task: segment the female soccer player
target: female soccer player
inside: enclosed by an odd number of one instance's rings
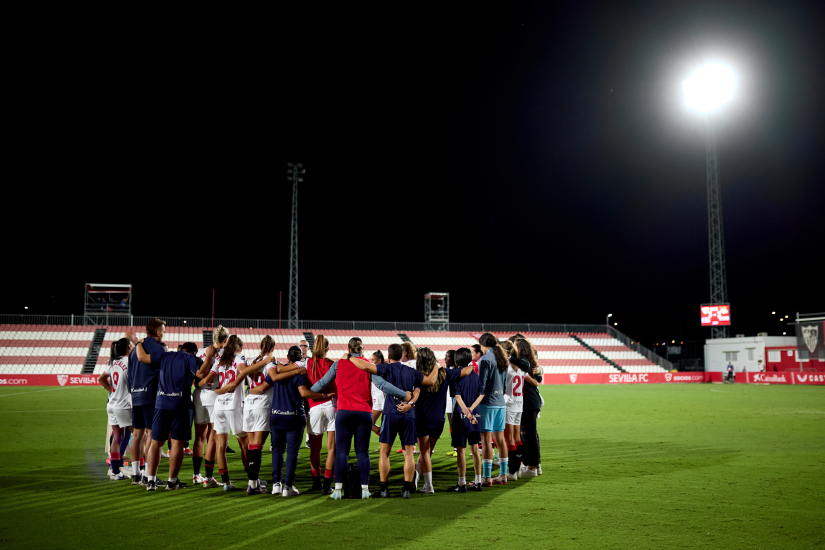
[[[418,491],[427,494],[435,493],[432,483],[432,466],[431,455],[444,427],[446,402],[449,385],[466,376],[473,370],[469,364],[463,369],[440,369],[434,353],[428,348],[424,347],[417,350],[416,361],[416,368],[422,375],[427,376],[435,369],[439,369],[436,383],[421,392],[415,407],[416,419],[416,429],[420,453],[416,467],[415,486],[419,476],[424,478],[424,486]]]
[[[127,429],[131,428],[131,396],[128,381],[128,355],[132,348],[132,344],[128,338],[123,338],[112,343],[110,350],[110,357],[106,368],[99,378],[100,385],[110,392],[107,407],[107,413],[113,434],[110,450],[110,457],[112,472],[110,479],[115,480],[122,480],[128,477],[119,470],[122,466],[121,449],[121,442]],[[133,474],[132,481],[136,481],[137,476]]]
[[[482,384],[484,397],[479,405],[479,412],[481,416],[481,431],[483,448],[482,475],[484,479],[482,486],[489,487],[493,484],[492,473],[493,451],[492,443],[494,438],[500,454],[500,475],[496,478],[495,483],[500,484],[507,484],[508,452],[504,437],[505,419],[505,410],[504,391],[506,383],[506,373],[509,366],[509,360],[505,352],[494,335],[490,333],[485,333],[478,339],[483,355],[479,362],[479,375]]]
[[[216,442],[217,460],[224,491],[231,491],[237,489],[230,480],[226,458],[226,449],[229,433],[232,432],[236,437],[241,447],[243,465],[248,470],[247,434],[243,430],[243,387],[241,383],[245,377],[240,375],[240,370],[247,366],[247,360],[242,351],[243,347],[243,342],[236,334],[229,337],[218,364],[212,365],[211,372],[219,377],[220,388],[214,391],[217,396],[214,407],[214,425]],[[222,388],[238,380],[237,385],[230,390]],[[207,384],[211,381],[208,376],[202,380],[201,385]]]
[[[342,358],[334,363],[324,377],[313,385],[311,391],[320,392],[334,380],[337,387],[337,399],[338,410],[335,423],[336,429],[335,488],[330,497],[335,500],[341,500],[345,472],[347,465],[350,444],[354,438],[356,455],[361,479],[362,499],[370,498],[369,485],[369,475],[371,463],[369,453],[369,442],[372,424],[371,381],[380,389],[388,394],[408,402],[412,396],[409,392],[404,392],[376,375],[371,375],[359,369],[348,359]],[[348,342],[349,354],[363,359],[362,353],[363,345],[360,338],[354,337]]]
[[[270,426],[272,432],[273,494],[280,491],[283,498],[300,494],[294,485],[298,456],[303,438],[303,432],[305,424],[303,401],[307,399],[324,402],[330,398],[331,394],[310,392],[305,368],[298,368],[297,362],[302,358],[301,348],[293,345],[287,353],[288,362],[286,366],[270,365],[264,380],[250,391],[250,397],[258,397],[268,393],[271,399]],[[284,465],[284,452],[285,448],[287,453],[285,478],[282,485],[281,473]],[[250,484],[249,495],[252,488]]]
[[[330,494],[335,460],[335,423],[336,411],[334,401],[330,398],[318,400],[312,399],[308,400],[310,408],[309,418],[310,464],[313,481],[312,490],[321,490],[324,495]],[[318,334],[315,339],[312,356],[307,362],[307,376],[311,385],[321,380],[329,370],[333,362],[326,357],[330,344],[323,334]],[[320,457],[324,434],[326,432],[326,442],[327,454],[322,488],[320,478]],[[335,388],[333,384],[328,388],[328,393],[335,393]]]
[[[254,395],[250,392],[246,397],[243,408],[243,430],[247,435],[248,450],[246,471],[248,479],[247,495],[266,493],[265,481],[259,479],[260,465],[263,444],[269,432],[269,412],[271,401],[271,393],[267,393]],[[275,365],[272,356],[275,344],[273,338],[267,335],[261,341],[261,353],[249,366],[241,366],[235,379],[215,391],[218,396],[235,390],[247,376],[250,388],[254,388],[263,383],[266,367]]]
[[[505,430],[505,439],[507,444],[509,469],[507,475],[507,481],[514,481],[518,479],[519,464],[517,464],[514,456],[517,446],[521,444],[520,431],[523,403],[523,394],[526,375],[512,362],[518,358],[518,352],[515,346],[504,346],[510,342],[506,342],[501,345],[510,355],[511,364],[507,370],[507,377],[505,389],[505,405],[506,409]]]
[[[482,491],[482,464],[479,449],[480,438],[479,425],[480,414],[477,412],[477,408],[484,396],[481,392],[481,383],[477,373],[473,370],[469,375],[453,383],[450,388],[455,392],[456,408],[452,423],[452,444],[457,450],[458,484],[449,490],[465,494],[468,490],[477,491]],[[456,351],[455,360],[458,368],[472,366],[471,361],[472,355],[469,348],[461,348]],[[466,480],[466,458],[465,451],[469,443],[472,455],[475,478],[474,483],[467,485]]]
[[[452,386],[450,385],[446,403],[446,408],[447,424],[451,432],[452,430],[452,420],[454,393]],[[456,368],[455,358],[455,350],[447,350],[444,357],[445,366],[448,370]],[[447,452],[448,456],[457,456],[457,450],[454,446],[453,452]]]
[[[377,388],[374,384],[371,384],[372,406],[373,424],[372,429],[376,435],[380,435],[380,429],[377,423],[379,417],[381,417],[384,408],[385,400],[384,393]],[[371,355],[371,361],[374,366],[386,363],[382,352],[378,350]]]
[[[527,467],[519,476],[524,477],[538,477],[540,469],[540,445],[536,422],[542,405],[542,401],[538,386],[542,379],[541,369],[538,364],[535,351],[527,340],[516,340],[516,347],[518,354],[517,358],[511,359],[512,363],[525,373],[525,378],[523,411],[521,419],[521,438],[525,446],[523,459]]]
[[[216,398],[214,391],[220,387],[219,379],[213,374],[210,381],[202,385],[198,385],[193,393],[195,436],[193,454],[193,483],[202,483],[205,488],[218,486],[213,476],[215,461],[214,413],[213,409]],[[228,330],[220,324],[213,333],[213,346],[216,350],[213,360],[216,364],[219,361],[225,345],[229,336]],[[197,358],[205,360],[208,348],[206,347],[198,350]],[[201,464],[205,457],[206,477],[201,476]],[[204,456],[204,445],[206,445],[206,451]]]
[[[401,343],[403,352],[401,363],[402,363],[412,368],[416,368],[416,356],[417,350],[413,343],[409,341]]]

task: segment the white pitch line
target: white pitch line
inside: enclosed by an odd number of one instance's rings
[[[23,392],[14,394],[10,394],[0,395],[0,397],[4,397],[20,395],[28,395],[32,393],[37,393],[51,391],[55,391],[63,389],[69,389],[76,388],[84,386],[73,386],[69,387],[62,387],[44,390],[38,390],[30,392]]]
[[[76,409],[72,410],[32,410],[10,411],[0,411],[0,414],[7,413],[39,413],[62,412],[67,412],[90,411],[104,411],[107,409]]]

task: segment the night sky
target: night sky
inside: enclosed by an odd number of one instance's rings
[[[136,315],[209,316],[214,287],[217,316],[278,318],[278,291],[288,291],[291,185],[286,176],[286,162],[302,162],[307,170],[300,188],[300,317],[305,319],[422,321],[424,292],[450,292],[453,322],[603,323],[608,312],[624,333],[642,340],[696,340],[710,336],[699,324],[699,305],[710,300],[704,119],[684,107],[681,82],[706,61],[724,61],[738,77],[736,97],[719,113],[719,154],[732,333],[790,332],[776,317],[825,310],[822,282],[825,127],[825,3],[750,2],[540,3],[418,8],[413,4],[373,8],[298,6],[278,12],[269,31],[206,33],[201,41],[171,42],[128,70],[116,64],[103,76],[89,64],[71,74],[67,88],[105,82],[102,93],[72,92],[77,100],[47,106],[37,158],[63,184],[36,213],[15,210],[7,219],[27,234],[12,241],[28,270],[14,269],[15,290],[2,295],[0,313],[80,313],[85,281],[133,283]]]

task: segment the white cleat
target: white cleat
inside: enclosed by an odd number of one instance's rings
[[[531,478],[538,477],[538,475],[537,470],[532,470],[528,469],[520,475],[523,478]]]
[[[237,487],[230,481],[223,485],[223,490],[228,492],[229,491],[233,491],[237,489]]]
[[[110,475],[110,480],[114,481],[127,479],[131,479],[131,476],[126,476],[123,472],[119,472],[121,473],[115,475],[115,474]]]
[[[282,493],[282,484],[279,482],[275,482],[273,485],[272,491],[271,495],[277,495]]]
[[[204,488],[216,488],[220,486],[220,485],[216,480],[214,477],[213,478],[209,478],[208,480],[204,478],[203,485]]]
[[[266,483],[266,481],[262,479],[258,479],[258,486],[266,490],[267,481]]]
[[[296,496],[300,494],[298,490],[293,486],[292,487],[286,486],[285,486],[282,491],[282,497],[287,497]]]
[[[542,475],[542,470],[541,465],[538,465],[537,470],[538,475]]]
[[[341,500],[342,498],[342,492],[339,490],[335,490],[331,493],[330,497],[334,500]]]
[[[169,458],[169,455],[167,454],[162,450],[161,451],[161,455],[160,453],[161,458]]]
[[[192,483],[195,484],[201,484],[205,483],[205,478],[201,475],[199,474],[195,475],[193,473]]]
[[[519,477],[518,473],[514,474],[509,474],[509,472],[506,476],[507,480],[510,481],[516,481],[520,478]]]
[[[427,494],[434,494],[434,487],[427,487],[426,485],[417,490],[418,493]]]
[[[362,488],[361,498],[364,499],[368,499],[371,497],[371,493],[367,490],[363,490]]]

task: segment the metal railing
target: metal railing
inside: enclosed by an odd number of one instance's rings
[[[510,334],[518,332],[593,333],[606,333],[605,325],[591,324],[502,323],[437,323],[413,322],[347,321],[317,320],[302,320],[292,323],[286,320],[270,319],[224,318],[182,317],[169,317],[159,316],[166,322],[168,327],[190,327],[206,328],[212,326],[223,325],[231,328],[280,329],[316,331],[340,330],[353,332],[374,331],[410,332],[421,331],[478,332],[490,332]],[[144,326],[156,316],[114,315],[103,312],[101,314],[81,315],[42,315],[20,314],[0,314],[0,324],[95,326]]]
[[[639,353],[652,362],[669,371],[674,369],[673,363],[649,349],[641,345],[639,342],[632,339],[611,326],[605,325],[607,329],[607,333],[612,337],[618,340],[628,348]]]

